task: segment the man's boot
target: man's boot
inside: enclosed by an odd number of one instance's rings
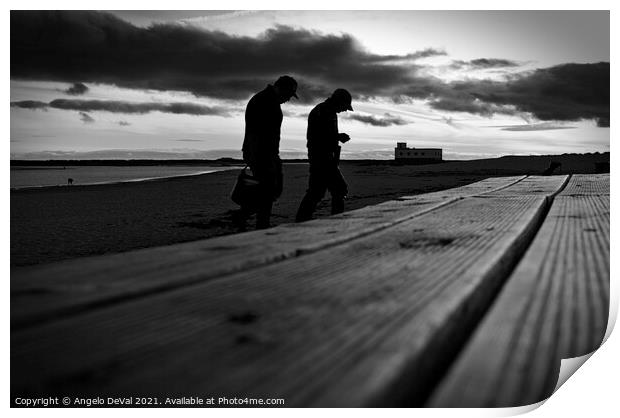
[[[344,197],[332,196],[331,214],[334,215],[339,214],[344,212]]]

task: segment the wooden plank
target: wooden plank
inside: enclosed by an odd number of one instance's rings
[[[458,188],[422,195],[412,196],[332,217],[299,224],[283,225],[267,230],[157,248],[153,248],[106,256],[91,257],[40,266],[11,269],[11,328],[28,326],[92,308],[154,293],[230,274],[242,270],[297,256],[348,241],[398,223],[467,196],[495,191],[516,184],[526,177],[492,178]]]
[[[560,176],[529,176],[515,184],[492,192],[493,196],[506,196],[529,195],[547,195],[551,196],[555,194],[567,180],[567,176],[564,175]]]
[[[284,398],[287,405],[333,406],[398,405],[421,400],[446,356],[460,346],[535,232],[547,206],[547,194],[508,196],[488,194],[464,199],[332,248],[229,275],[225,279],[208,281],[11,333],[12,392],[23,394],[142,394],[146,395],[207,394]],[[545,179],[560,184],[557,178]]]
[[[599,195],[604,196],[610,194],[610,178],[609,174],[595,174],[593,175],[575,175],[561,194],[564,196],[569,195]]]
[[[430,405],[440,407],[510,407],[536,403],[551,395],[557,381],[561,359],[585,355],[599,347],[606,330],[609,305],[610,251],[609,232],[609,175],[589,176],[575,175],[561,194],[557,196],[545,221],[530,248],[510,278],[493,307],[431,400]]]

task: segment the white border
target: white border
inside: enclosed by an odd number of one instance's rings
[[[618,20],[611,1],[591,0],[587,2],[526,0],[517,2],[477,1],[463,2],[436,0],[429,2],[411,2],[383,0],[379,2],[341,1],[337,2],[321,0],[297,3],[277,1],[263,1],[259,3],[248,1],[220,1],[212,2],[183,0],[172,2],[154,1],[146,3],[115,0],[82,2],[64,0],[53,2],[53,9],[81,9],[88,8],[106,10],[122,9],[173,10],[237,10],[252,9],[275,10],[349,10],[353,9],[372,10],[460,10],[466,5],[468,10],[611,10],[611,62],[615,56],[614,41]],[[616,331],[607,341],[566,384],[543,405],[531,413],[531,417],[570,416],[607,416],[618,408],[616,384],[618,379],[620,344]],[[342,415],[351,412],[362,417],[388,414],[394,416],[468,417],[499,416],[518,411],[457,409],[445,410],[385,410],[367,409],[351,411],[302,409],[262,410],[191,410],[155,411],[93,409],[87,412],[89,416],[102,416],[146,413],[156,416],[166,416],[172,413],[204,417],[205,414],[223,416],[251,415],[262,417],[299,415],[303,417],[327,414]],[[5,295],[3,333],[7,341],[2,346],[3,361],[2,402],[6,409],[9,405],[9,295],[9,265],[10,229],[6,221],[2,226],[3,244],[3,275]],[[50,9],[50,3],[41,1],[19,1],[9,0],[8,10],[3,16],[5,62],[2,68],[5,73],[9,73],[10,27],[10,9]],[[613,315],[617,315],[618,298],[617,291],[618,286],[614,239],[617,234],[612,221],[611,237],[612,261],[611,270],[613,299],[611,304]],[[30,410],[10,409],[9,414],[17,416],[29,416],[40,413],[55,416],[83,416],[84,410]],[[5,131],[5,164],[8,164],[10,151],[9,132]],[[5,167],[3,180],[5,191],[9,192],[9,169]],[[617,188],[612,176],[612,207],[616,207]],[[4,97],[10,97],[9,74],[5,74]],[[617,96],[617,85],[612,76],[612,110]],[[618,120],[612,111],[610,138]],[[4,219],[9,219],[9,204],[2,205]],[[7,111],[4,126],[9,130],[10,120]],[[612,168],[616,159],[611,141]]]

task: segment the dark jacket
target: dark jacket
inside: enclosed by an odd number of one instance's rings
[[[258,163],[268,163],[279,160],[279,151],[280,133],[283,116],[277,96],[273,86],[269,84],[266,88],[253,96],[248,103],[245,114],[245,134],[243,146],[243,159],[250,165]]]
[[[308,156],[310,160],[331,161],[337,160],[337,155],[340,150],[337,113],[329,98],[327,100],[317,105],[310,113],[308,118],[307,139]]]

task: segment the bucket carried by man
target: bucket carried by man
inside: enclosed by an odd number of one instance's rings
[[[260,193],[259,186],[259,181],[252,175],[247,172],[248,166],[246,165],[239,174],[231,192],[230,198],[237,204],[243,207],[250,207],[256,202]]]

